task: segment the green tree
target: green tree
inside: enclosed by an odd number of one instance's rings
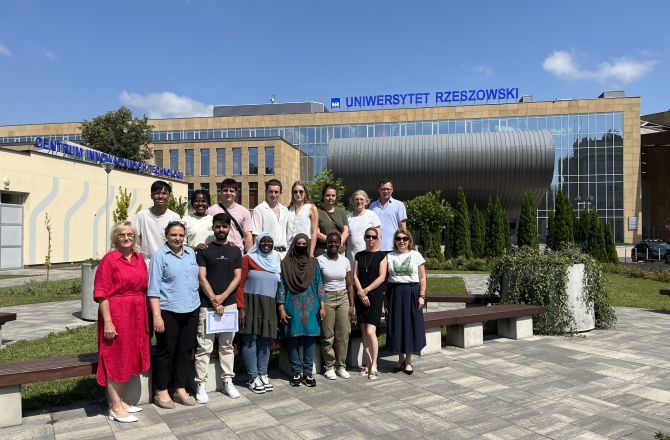
[[[145,115],[142,119],[133,117],[131,110],[125,107],[121,107],[117,110],[108,112],[103,115],[94,118],[90,121],[84,120],[81,126],[83,142],[90,147],[116,156],[139,161],[145,161],[153,156],[148,146],[151,141],[150,135],[152,127]]]
[[[501,214],[502,210],[499,198],[494,202],[490,196],[489,198],[486,213],[485,240],[486,245],[485,254],[488,257],[497,257],[503,255],[507,249],[506,242],[506,234],[505,230],[509,228]]]
[[[601,221],[596,210],[594,209],[589,213],[590,223],[586,239],[587,247],[586,252],[598,261],[603,262],[608,261],[609,257],[605,248],[605,239]]]
[[[457,192],[457,200],[455,208],[453,228],[453,236],[454,256],[457,257],[462,256],[466,258],[472,258],[471,237],[469,212],[465,195],[463,189],[459,188]]]
[[[517,231],[517,246],[527,246],[537,250],[539,244],[538,232],[537,225],[537,210],[531,193],[527,192],[524,196],[522,204],[522,208]]]
[[[442,199],[440,191],[429,192],[409,200],[405,203],[408,217],[408,227],[412,230],[418,233],[418,244],[422,253],[425,258],[435,258],[439,260],[443,260],[443,256],[440,248],[441,234],[450,220],[453,216],[453,211],[447,202]]]
[[[116,207],[112,213],[114,224],[128,219],[128,208],[130,204],[131,200],[131,193],[126,189],[120,186],[119,187],[119,193],[116,197]]]
[[[590,215],[588,210],[584,208],[581,212],[575,228],[575,241],[582,249],[586,249],[586,240],[588,231],[590,227]]]
[[[510,248],[511,240],[511,236],[510,225],[506,211],[503,208],[499,198],[496,198],[496,208],[499,218],[499,222],[501,226],[502,234],[502,242],[503,254]]]
[[[612,263],[618,263],[619,259],[613,237],[613,232],[611,224],[604,224],[603,227],[604,233],[604,237],[605,249],[608,257],[608,261]]]
[[[556,194],[555,199],[555,203],[554,230],[555,234],[552,249],[557,250],[563,249],[570,243],[574,243],[573,222],[573,216],[572,207],[568,199],[560,189]]]
[[[176,213],[182,218],[186,214],[187,210],[188,201],[181,197],[175,198],[173,194],[171,194],[168,203],[168,208]]]
[[[308,185],[310,197],[317,206],[321,206],[322,198],[322,191],[324,187],[329,184],[334,184],[337,188],[337,199],[336,204],[341,207],[344,207],[343,201],[346,191],[346,189],[341,178],[336,178],[332,170],[326,167],[314,176],[314,181]]]
[[[555,215],[554,211],[549,211],[548,215],[547,228],[547,233],[545,241],[547,247],[554,249],[556,241],[556,234]]]
[[[474,258],[485,258],[485,229],[484,220],[475,203],[472,211],[470,220],[471,228],[471,243]]]

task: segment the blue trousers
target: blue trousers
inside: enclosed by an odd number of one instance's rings
[[[253,334],[246,334],[242,333],[242,353],[247,372],[249,377],[249,381],[252,381],[258,377],[263,375],[267,375],[269,358],[270,356],[270,347],[271,339]]]
[[[316,336],[297,336],[287,338],[288,353],[292,375],[300,374],[311,375],[313,370],[314,354]],[[301,360],[299,351],[301,344],[303,349],[303,355]]]

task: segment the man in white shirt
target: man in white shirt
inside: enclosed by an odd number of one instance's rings
[[[219,213],[226,213],[230,215],[232,219],[228,238],[228,242],[233,244],[239,247],[243,255],[247,253],[253,245],[254,239],[252,236],[253,225],[250,213],[246,208],[236,202],[238,184],[233,178],[227,178],[222,181],[221,186],[220,202],[208,208],[207,213],[213,216]]]
[[[164,228],[172,221],[181,221],[180,215],[168,209],[168,201],[172,193],[172,189],[168,183],[161,180],[156,180],[151,186],[151,198],[153,202],[153,206],[138,212],[131,222],[137,234],[137,244],[141,253],[143,256],[148,268],[152,254],[166,243]]]
[[[393,189],[393,185],[390,179],[386,179],[379,182],[378,188],[379,194],[379,199],[371,203],[369,208],[376,213],[381,222],[381,235],[380,250],[389,252],[393,250],[393,236],[397,229],[406,227],[407,216],[405,206],[402,202],[396,199],[392,198]]]
[[[280,181],[276,179],[271,179],[265,183],[265,201],[256,206],[253,211],[253,234],[255,242],[260,232],[267,231],[272,233],[274,238],[274,249],[283,257],[287,250],[287,239],[286,235],[288,218],[288,210],[283,204],[279,203],[279,199],[282,193],[282,185]]]

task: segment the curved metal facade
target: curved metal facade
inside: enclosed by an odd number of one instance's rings
[[[429,191],[441,190],[446,199],[454,202],[458,186],[464,189],[470,208],[476,203],[480,210],[485,209],[489,195],[498,196],[511,221],[517,221],[524,192],[531,191],[537,204],[552,182],[554,166],[554,138],[548,130],[421,136],[333,139],[328,143],[328,166],[337,176],[341,177],[349,190],[365,189],[373,200],[377,195],[377,184],[381,178],[390,178],[394,183],[394,197],[405,200]]]

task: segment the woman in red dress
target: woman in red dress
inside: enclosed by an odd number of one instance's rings
[[[139,412],[141,408],[127,404],[121,399],[125,384],[130,378],[148,370],[150,365],[146,296],[148,279],[146,265],[142,256],[135,248],[136,234],[130,222],[126,221],[115,224],[111,233],[111,243],[116,247],[104,256],[97,269],[94,286],[94,298],[99,303],[98,326],[98,360],[97,381],[101,386],[106,386],[109,405],[109,419],[125,423],[134,422],[138,420],[132,413]]]

